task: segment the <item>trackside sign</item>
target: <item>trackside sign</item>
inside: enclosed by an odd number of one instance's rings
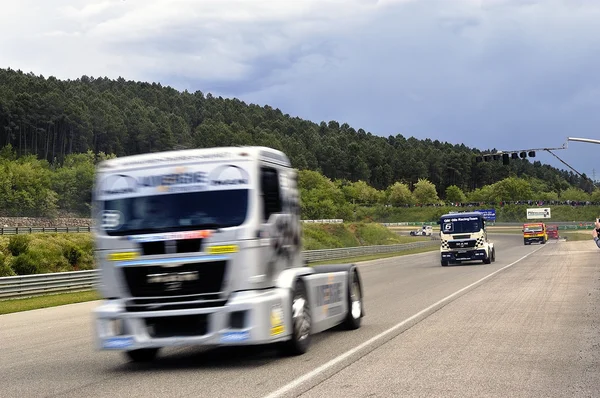
[[[530,208],[528,209],[527,210],[527,219],[550,219],[551,217],[551,209],[549,208]]]

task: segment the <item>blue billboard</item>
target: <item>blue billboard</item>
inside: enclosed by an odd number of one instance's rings
[[[495,222],[496,220],[496,214],[495,209],[483,209],[481,210],[477,210],[475,211],[483,213],[484,218],[485,220]]]

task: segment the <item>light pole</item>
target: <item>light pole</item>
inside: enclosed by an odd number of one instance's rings
[[[582,138],[568,137],[568,141],[573,141],[584,142],[589,143],[600,144],[600,140],[596,140],[592,139]]]

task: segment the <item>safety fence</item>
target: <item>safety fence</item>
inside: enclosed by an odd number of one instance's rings
[[[30,234],[33,233],[89,233],[93,230],[91,226],[50,227],[31,227],[22,226],[18,227],[0,227],[0,235]],[[592,229],[595,223],[589,221],[583,222],[579,221],[565,222],[553,222],[549,220],[544,221],[548,225],[557,225],[559,230],[571,230]],[[438,222],[394,222],[390,223],[379,223],[387,227],[402,226],[422,226],[427,225],[436,226]],[[303,220],[302,223],[319,224],[337,224],[345,222],[341,219],[325,219],[323,220]],[[488,222],[487,226],[518,227],[522,226],[524,222]],[[537,222],[534,219],[527,222]]]
[[[90,290],[95,286],[98,276],[98,270],[79,271],[4,277],[0,278],[0,299],[38,296],[39,295]],[[404,244],[369,246],[303,251],[303,257],[309,264],[328,260],[334,260],[362,256],[393,253],[433,246],[440,243],[433,240],[417,241]]]

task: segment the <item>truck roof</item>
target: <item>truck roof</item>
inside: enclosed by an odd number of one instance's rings
[[[464,216],[471,217],[483,217],[483,213],[474,211],[472,212],[464,212],[450,213],[442,215],[440,218],[457,217],[466,217]]]
[[[103,161],[98,164],[98,169],[127,168],[137,167],[145,165],[156,165],[164,162],[168,164],[187,163],[195,161],[202,161],[220,159],[224,161],[250,157],[253,158],[259,158],[288,167],[292,167],[289,158],[282,152],[273,148],[258,146],[231,146],[227,147],[218,147],[176,150],[149,153],[126,156]]]

